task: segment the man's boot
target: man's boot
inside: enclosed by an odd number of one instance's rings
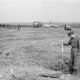
[[[68,73],[73,74],[74,71],[73,68],[68,71],[70,72]]]
[[[73,72],[74,75],[77,74],[77,69],[74,69]]]

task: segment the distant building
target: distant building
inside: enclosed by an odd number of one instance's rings
[[[42,23],[40,22],[33,22],[33,27],[35,28],[42,27]]]
[[[55,24],[54,28],[58,28],[57,24],[56,26]]]
[[[58,25],[54,24],[50,24],[50,27],[56,28],[60,27]]]
[[[54,27],[55,25],[54,24],[50,24],[50,27]]]
[[[50,24],[44,24],[43,27],[49,28],[50,26]]]

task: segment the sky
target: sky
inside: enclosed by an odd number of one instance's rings
[[[55,22],[80,22],[80,9],[79,11],[80,5],[80,0],[0,0],[0,22],[28,22],[39,21],[46,22],[50,21]]]

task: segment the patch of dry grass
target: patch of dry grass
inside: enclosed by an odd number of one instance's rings
[[[55,68],[61,68],[61,59],[56,59],[56,57],[60,55],[60,56],[62,55],[61,48],[61,41],[64,40],[68,40],[67,38],[66,31],[65,33],[64,29],[60,28],[54,29],[56,28],[24,28],[22,29],[21,27],[20,31],[19,31],[12,29],[2,29],[0,30],[0,34],[1,38],[0,39],[0,43],[1,55],[0,55],[2,58],[1,57],[0,62],[3,62],[13,64],[23,65],[28,64],[32,66],[34,65],[43,66],[46,68],[53,69],[54,69],[55,65],[56,66],[58,67]],[[65,47],[64,54],[65,52],[64,56],[69,57],[70,48]],[[56,65],[60,65],[58,66]]]

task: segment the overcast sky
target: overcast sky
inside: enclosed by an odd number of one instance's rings
[[[80,0],[0,0],[0,22],[26,22],[41,21],[48,21],[63,22],[80,22]]]

